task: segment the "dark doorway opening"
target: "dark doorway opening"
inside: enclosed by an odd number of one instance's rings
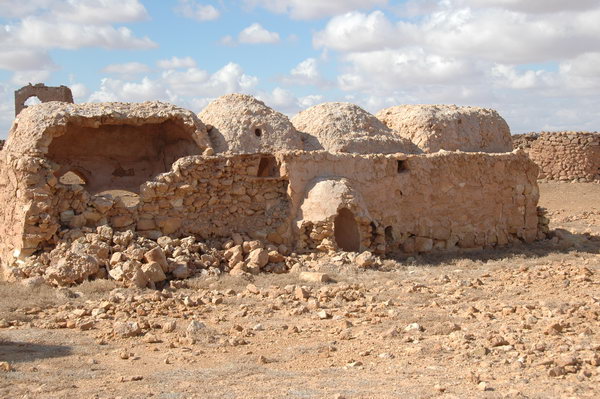
[[[346,208],[343,208],[338,211],[334,221],[334,237],[339,248],[345,251],[352,252],[358,252],[360,248],[360,236],[357,223],[356,222],[354,214]]]
[[[275,157],[271,156],[265,156],[260,159],[257,175],[257,177],[279,177],[279,167]]]

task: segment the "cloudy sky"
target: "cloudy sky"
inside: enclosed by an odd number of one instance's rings
[[[515,133],[544,130],[600,130],[600,0],[230,0],[0,0],[0,136],[5,136],[14,118],[14,90],[30,82],[71,86],[76,102],[165,100],[198,112],[212,99],[228,92],[250,93],[288,115],[324,101],[352,101],[373,112],[390,105],[421,103],[446,103],[497,108]]]

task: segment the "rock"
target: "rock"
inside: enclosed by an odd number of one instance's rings
[[[188,265],[184,263],[180,263],[173,269],[172,273],[174,277],[178,279],[185,279],[189,277],[190,275],[190,271]]]
[[[551,377],[558,377],[562,376],[566,374],[566,371],[564,367],[560,366],[556,366],[551,368],[548,370],[548,375]]]
[[[5,372],[9,372],[14,371],[14,369],[10,363],[6,361],[0,361],[0,370]]]
[[[324,273],[314,272],[301,272],[299,275],[299,279],[304,281],[311,282],[327,282],[331,281],[331,279],[328,275]]]
[[[372,253],[368,251],[364,251],[355,258],[354,262],[360,267],[364,268],[368,268],[376,264],[377,259]]]
[[[268,256],[268,262],[271,263],[279,263],[284,261],[286,257],[277,251],[273,250],[274,251],[269,251]]]
[[[171,332],[175,331],[176,327],[176,322],[174,321],[168,321],[162,324],[162,330],[168,333]]]
[[[55,285],[62,286],[67,286],[81,283],[97,273],[99,270],[99,263],[97,259],[89,255],[68,252],[65,257],[62,257],[45,270],[46,271],[44,275],[46,280]]]
[[[415,239],[414,250],[417,252],[430,252],[433,248],[433,241],[431,238],[421,237],[416,237]]]
[[[192,336],[200,332],[206,328],[205,324],[197,320],[192,320],[189,324],[186,330],[186,332],[188,336]]]
[[[151,262],[146,264],[142,265],[142,270],[145,275],[150,281],[155,283],[163,281],[167,278],[161,266],[158,262]]]
[[[269,261],[269,256],[268,251],[262,248],[258,248],[251,251],[248,256],[247,263],[247,267],[249,271],[259,271],[265,266],[266,266]]]
[[[317,314],[319,318],[323,320],[326,319],[331,318],[331,314],[324,310],[322,310],[317,313]]]
[[[460,326],[454,323],[447,321],[448,322],[439,323],[430,328],[428,328],[428,332],[434,335],[448,335],[452,333],[453,332],[462,330]]]
[[[168,263],[164,252],[160,246],[158,246],[148,251],[144,254],[144,258],[148,263],[155,262],[159,264],[162,269],[165,273],[169,271]]]
[[[296,299],[303,301],[309,298],[310,297],[310,293],[303,287],[297,286],[294,291],[294,295]]]
[[[424,331],[423,327],[420,324],[416,323],[411,323],[404,328],[404,331],[408,332],[412,332],[414,331],[419,332]]]
[[[124,338],[138,336],[142,334],[142,330],[137,322],[115,322],[113,325],[113,332],[114,334]]]

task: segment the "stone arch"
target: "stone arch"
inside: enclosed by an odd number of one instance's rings
[[[341,208],[335,217],[334,222],[334,236],[337,246],[344,251],[353,252],[359,252],[361,240],[359,230],[354,213],[347,208]]]
[[[25,103],[30,97],[37,97],[42,103],[52,101],[57,101],[70,103],[74,102],[71,90],[65,86],[51,87],[47,86],[42,83],[39,83],[35,85],[30,84],[15,91],[15,115],[18,115],[23,109],[28,107]]]

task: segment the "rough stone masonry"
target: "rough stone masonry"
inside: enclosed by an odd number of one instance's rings
[[[81,104],[50,102],[26,108],[17,116],[0,156],[0,257],[5,277],[42,279],[55,285],[69,285],[95,278],[111,278],[141,287],[158,285],[167,280],[185,278],[198,273],[232,273],[285,272],[292,266],[286,257],[292,252],[341,251],[406,254],[497,247],[517,241],[530,242],[545,235],[543,218],[538,215],[537,167],[523,151],[491,153],[443,150],[425,155],[406,135],[386,126],[357,106],[335,102],[307,110],[291,120],[250,96],[235,94],[218,99],[197,116],[190,111],[160,102]],[[487,137],[479,151],[487,151]],[[473,140],[469,140],[469,151],[474,151]],[[303,115],[313,115],[309,124]],[[495,132],[483,129],[486,137]],[[314,121],[324,126],[320,132]]]

